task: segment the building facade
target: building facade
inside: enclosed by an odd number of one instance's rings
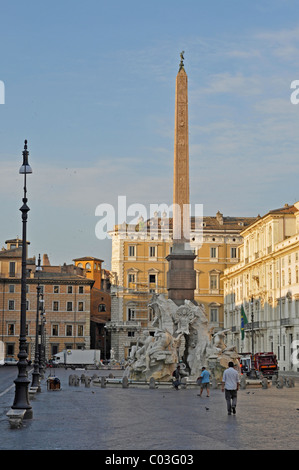
[[[111,275],[110,271],[103,269],[102,266],[103,260],[91,257],[74,258],[75,266],[82,269],[85,276],[89,279],[93,280],[94,284],[91,290],[90,326],[90,349],[101,349],[101,357],[104,361],[110,357],[111,344],[110,335],[105,327],[107,322],[111,320],[111,297],[110,293],[111,279]]]
[[[254,352],[274,352],[277,356],[281,370],[295,371],[299,370],[296,359],[296,345],[299,339],[299,202],[269,212],[247,228],[242,231],[243,243],[239,246],[240,256],[240,261],[233,266],[226,269],[223,276],[224,288],[224,328],[230,330],[227,336],[227,342],[236,346],[239,352],[252,352],[252,332],[253,338]],[[241,309],[242,305],[248,322],[245,326],[245,335],[243,341],[241,334]]]
[[[64,349],[90,349],[90,341],[91,293],[94,281],[86,277],[81,269],[73,265],[51,266],[48,261],[42,267],[42,271],[36,272],[36,260],[27,258],[27,291],[26,295],[27,309],[26,313],[27,351],[29,360],[34,359],[35,345],[36,319],[37,303],[37,286],[40,285],[44,308],[46,348],[46,358],[50,359],[56,353]],[[7,249],[3,248],[0,254],[0,339],[4,344],[5,357],[16,358],[19,351],[20,317],[21,287],[21,273],[22,243],[20,239],[6,241]],[[47,260],[46,255],[43,260]]]

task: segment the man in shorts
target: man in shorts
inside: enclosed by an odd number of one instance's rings
[[[208,398],[209,396],[210,378],[210,372],[204,367],[202,367],[202,372],[200,376],[201,380],[200,389],[200,396],[202,396],[202,393],[204,389],[206,389],[207,395]]]

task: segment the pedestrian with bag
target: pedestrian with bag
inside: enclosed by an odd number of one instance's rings
[[[222,392],[225,392],[225,398],[227,403],[227,407],[228,415],[231,415],[231,412],[236,415],[237,393],[238,389],[239,391],[240,380],[238,372],[234,368],[234,363],[229,361],[228,368],[223,372],[222,385]]]

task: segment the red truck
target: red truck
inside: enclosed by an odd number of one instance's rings
[[[262,353],[258,353],[254,354],[253,359],[253,368],[258,372],[264,376],[270,378],[274,375],[278,375],[278,364],[276,355],[272,352],[264,352]],[[252,365],[252,357],[251,353],[241,353],[240,361],[241,369],[243,374],[249,375]]]

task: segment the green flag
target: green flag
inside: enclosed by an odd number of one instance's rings
[[[243,306],[242,304],[241,309],[241,337],[243,341],[244,339],[244,327],[248,322]]]

